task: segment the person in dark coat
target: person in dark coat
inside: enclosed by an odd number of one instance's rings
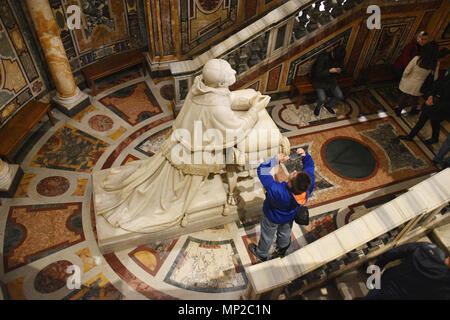
[[[444,252],[433,243],[423,242],[405,244],[387,251],[376,258],[375,264],[382,270],[389,262],[399,259],[402,261],[400,265],[386,269],[381,277],[380,289],[372,289],[362,300],[390,300],[413,299],[450,299],[450,257],[446,257]]]
[[[432,132],[432,138],[425,141],[426,144],[432,144],[438,142],[440,127],[440,123],[445,120],[450,118],[450,67],[446,72],[444,78],[436,81],[433,85],[422,107],[422,110],[418,121],[408,135],[400,135],[399,138],[405,140],[411,141],[423,127],[429,118],[431,122]]]
[[[414,39],[402,49],[401,53],[394,63],[393,67],[396,75],[398,79],[401,79],[403,72],[408,64],[414,57],[419,55],[423,47],[428,43],[429,39],[428,33],[424,31],[420,31],[415,39]]]
[[[343,94],[337,83],[336,77],[342,72],[342,67],[346,52],[344,46],[338,46],[330,52],[325,52],[319,55],[319,56],[314,63],[311,70],[311,76],[312,84],[316,91],[318,96],[318,101],[314,113],[318,117],[321,108],[325,103],[325,107],[330,113],[335,114],[335,112],[332,108],[337,102],[343,99]],[[333,96],[329,101],[326,101],[326,90],[330,90]]]

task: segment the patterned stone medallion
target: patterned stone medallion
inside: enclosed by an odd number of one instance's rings
[[[163,85],[165,86],[161,87],[160,92],[161,96],[165,99],[171,101],[174,99],[175,95],[175,89],[173,85]]]
[[[34,282],[34,286],[37,291],[45,294],[53,292],[65,286],[68,278],[71,274],[67,272],[67,268],[73,264],[68,261],[64,260],[60,260],[53,263],[49,265],[40,271],[37,275]]]
[[[181,288],[194,291],[216,293],[242,290],[246,288],[248,281],[233,240],[215,241],[207,241],[194,238],[189,236],[171,268],[164,280],[165,282]]]
[[[36,190],[41,196],[51,197],[58,196],[63,194],[70,188],[70,184],[67,178],[60,176],[53,176],[42,179],[36,186]]]
[[[110,130],[113,126],[114,122],[113,121],[110,117],[103,115],[95,115],[89,119],[88,123],[91,128],[97,131],[102,132]]]

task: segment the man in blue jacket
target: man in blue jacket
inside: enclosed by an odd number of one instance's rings
[[[289,160],[289,156],[281,154],[268,160],[260,165],[257,170],[258,176],[266,191],[266,198],[263,205],[263,213],[261,221],[261,235],[257,247],[254,243],[249,245],[250,252],[260,260],[265,262],[269,257],[269,251],[276,233],[277,233],[276,246],[274,256],[284,256],[290,245],[290,239],[293,222],[295,216],[299,205],[304,205],[312,192],[315,183],[314,174],[315,165],[312,157],[301,148],[296,151],[302,159],[303,167],[303,171],[298,172],[295,170],[289,174],[287,182],[276,182],[270,172],[271,168],[278,164]]]

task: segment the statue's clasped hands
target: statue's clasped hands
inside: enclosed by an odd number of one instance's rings
[[[262,95],[260,92],[256,92],[258,93],[250,99],[250,105],[258,111],[258,112],[264,109],[268,104],[270,100],[270,96],[266,95]]]

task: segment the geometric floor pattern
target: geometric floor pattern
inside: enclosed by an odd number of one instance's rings
[[[92,171],[124,165],[129,162],[150,157],[158,150],[173,121],[171,100],[174,86],[172,81],[163,79],[153,80],[137,72],[109,78],[99,85],[100,93],[91,99],[91,105],[71,119],[56,110],[51,110],[57,122],[53,127],[46,121],[26,149],[19,152],[17,157],[25,173],[13,198],[0,200],[0,247],[3,253],[3,261],[0,265],[0,290],[4,299],[60,299],[81,300],[104,299],[238,299],[249,284],[244,268],[256,262],[248,250],[248,244],[257,242],[260,233],[259,217],[246,221],[238,221],[165,241],[157,241],[137,247],[102,255],[98,247],[92,204]],[[429,150],[419,141],[393,143],[382,138],[409,131],[414,120],[392,116],[392,103],[388,87],[360,90],[349,94],[348,98],[336,106],[337,114],[333,116],[323,109],[318,117],[313,114],[314,104],[306,104],[298,107],[289,99],[276,100],[269,104],[268,111],[284,135],[288,137],[293,148],[301,146],[311,154],[316,163],[316,187],[310,199],[311,224],[300,227],[294,223],[290,252],[316,240],[333,231],[395,196],[433,171],[429,161],[436,149]],[[341,176],[328,167],[323,157],[323,147],[327,141],[336,137],[353,139],[371,150],[377,165],[370,175],[359,180]],[[289,168],[296,168],[299,163],[289,163]]]

